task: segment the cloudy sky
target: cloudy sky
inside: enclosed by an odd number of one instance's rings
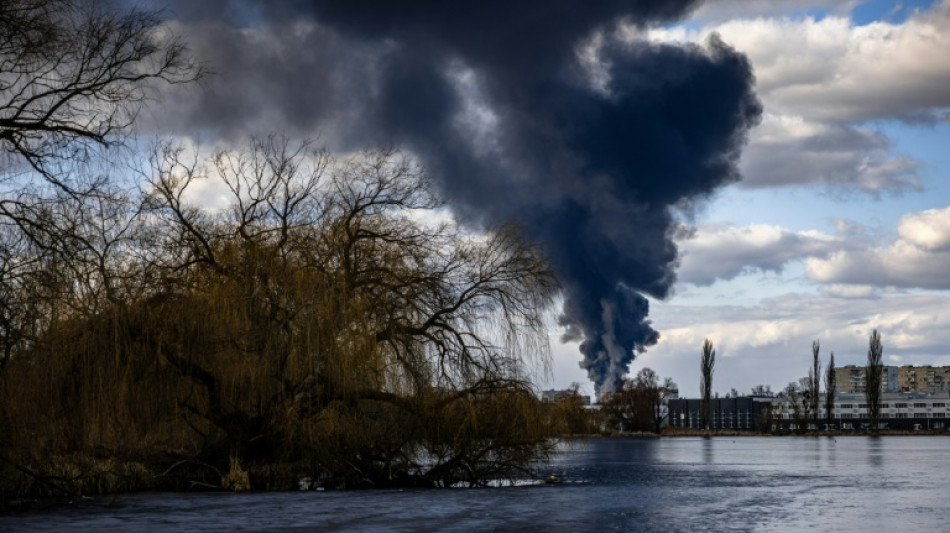
[[[820,339],[823,359],[833,350],[838,365],[864,363],[869,332],[877,327],[883,335],[888,364],[950,364],[950,124],[950,36],[950,2],[820,2],[783,2],[782,12],[769,10],[776,3],[752,1],[722,2],[697,10],[689,20],[651,31],[652,40],[697,42],[713,32],[751,59],[764,112],[741,158],[742,181],[723,188],[696,218],[694,235],[679,241],[682,263],[672,298],[651,302],[653,323],[661,333],[660,343],[635,361],[633,370],[646,365],[674,378],[686,394],[698,393],[699,344],[708,336],[719,348],[714,389],[747,391],[755,383],[769,384],[775,389],[807,373],[811,340]]]
[[[777,389],[808,372],[811,341],[820,338],[823,358],[834,351],[838,365],[863,363],[869,331],[880,329],[890,364],[950,364],[950,60],[950,0],[905,2],[720,0],[704,5],[693,1],[585,2],[350,2],[333,0],[156,2],[167,9],[168,24],[215,74],[201,87],[178,89],[141,121],[142,133],[182,136],[215,146],[274,131],[319,139],[331,149],[342,151],[393,144],[420,158],[458,218],[475,229],[516,218],[532,238],[543,241],[566,288],[558,326],[552,324],[553,374],[538,385],[561,387],[577,381],[590,392],[628,367],[633,373],[646,365],[677,381],[686,396],[698,393],[699,350],[704,338],[713,339],[719,352],[713,388],[723,393],[766,383]]]

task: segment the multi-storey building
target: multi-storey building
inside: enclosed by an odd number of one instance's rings
[[[900,391],[908,392],[912,391],[923,392],[940,392],[950,390],[950,366],[940,366],[936,367],[928,365],[918,366],[905,365],[900,367],[898,371],[899,387]]]
[[[836,368],[836,375],[837,391],[844,393],[864,393],[866,386],[866,366],[847,365],[842,367]],[[901,390],[899,384],[899,369],[895,366],[884,366],[882,370],[881,392],[897,392]]]

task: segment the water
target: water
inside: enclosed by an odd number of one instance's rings
[[[950,529],[950,440],[946,437],[724,437],[720,438],[600,439],[573,441],[541,472],[554,475],[564,483],[544,486],[482,489],[229,494],[221,493],[122,495],[37,512],[0,515],[0,531],[549,531],[799,531],[807,529],[823,531],[934,531]]]

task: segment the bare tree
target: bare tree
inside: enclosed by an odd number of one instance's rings
[[[710,428],[711,392],[716,353],[712,342],[707,337],[702,345],[701,368],[701,380],[700,384],[701,394],[701,415],[702,427],[707,430]]]
[[[0,5],[0,145],[7,154],[16,157],[56,187],[76,192],[75,184],[57,171],[58,162],[88,157],[92,146],[107,146],[115,144],[133,121],[153,82],[181,83],[193,80],[202,73],[189,57],[183,44],[165,31],[158,31],[158,13],[134,9],[121,11],[92,0],[7,0]]]
[[[663,407],[666,396],[677,389],[671,378],[666,378],[661,386],[658,374],[650,368],[642,368],[633,379],[623,378],[617,390],[605,396],[604,407],[608,423],[613,427],[621,431],[651,431],[656,433],[660,432],[664,416]]]
[[[881,402],[880,402],[882,386],[883,368],[883,346],[879,332],[875,328],[869,336],[869,347],[867,355],[865,396],[868,407],[868,413],[871,425],[871,430],[877,433],[880,414]]]
[[[344,463],[330,453],[324,463],[351,477],[386,462],[392,468],[408,468],[407,447],[423,445],[420,401],[433,401],[432,409],[457,409],[462,403],[496,394],[509,395],[527,389],[527,364],[544,351],[542,314],[558,285],[537,249],[521,240],[514,228],[502,227],[475,237],[452,224],[418,224],[404,214],[410,210],[422,212],[439,206],[420,167],[411,159],[391,151],[363,153],[342,162],[275,137],[253,143],[247,153],[219,152],[210,163],[201,164],[177,149],[163,150],[149,205],[150,214],[167,224],[161,248],[170,251],[155,259],[175,285],[207,293],[210,279],[219,285],[216,305],[236,321],[204,336],[225,341],[227,350],[237,349],[232,366],[221,366],[222,356],[167,352],[170,363],[204,392],[188,409],[225,432],[232,454],[243,454],[249,438],[272,434],[276,413],[303,412],[308,425],[340,404],[399,410],[407,427],[352,441],[336,453],[349,456]],[[476,456],[500,458],[515,450],[503,444],[513,434],[501,434],[483,450],[466,441],[432,426],[438,450],[429,451],[447,461],[426,474],[446,480]],[[215,216],[183,201],[187,188],[209,175],[222,180],[231,191],[231,211]],[[239,397],[262,393],[258,389],[237,390],[235,384],[254,383],[266,378],[270,395],[251,410]],[[523,441],[518,453],[540,450],[540,440],[532,446]],[[380,428],[379,419],[361,419],[367,427]],[[458,422],[470,425],[460,410]]]
[[[0,232],[0,284],[3,292],[0,305],[0,366],[58,318],[70,313],[90,315],[100,310],[104,302],[117,302],[126,291],[142,287],[143,277],[129,269],[133,264],[126,253],[137,235],[135,188],[113,181],[99,149],[119,146],[143,103],[161,83],[187,83],[203,75],[182,44],[167,28],[159,28],[159,13],[136,9],[122,10],[94,0],[7,0],[0,3]]]
[[[660,432],[664,417],[663,406],[668,394],[675,388],[675,383],[673,383],[671,378],[666,378],[661,386],[659,376],[653,369],[645,367],[638,372],[635,378],[635,382],[640,389],[643,390],[648,401],[651,415],[652,425],[652,431],[656,433]]]
[[[550,449],[550,435],[529,377],[547,353],[544,313],[559,286],[538,248],[520,239],[516,228],[501,227],[472,234],[452,223],[412,216],[439,206],[420,167],[411,159],[391,151],[363,153],[339,162],[310,147],[273,137],[255,142],[245,152],[222,152],[205,161],[177,148],[160,148],[141,219],[146,226],[132,245],[118,238],[125,226],[112,224],[109,210],[89,221],[89,234],[104,234],[123,245],[88,255],[89,273],[127,268],[145,281],[103,284],[92,278],[84,295],[98,305],[98,312],[45,322],[35,343],[4,337],[22,347],[0,375],[0,443],[31,469],[46,471],[43,457],[117,447],[160,463],[170,457],[214,465],[224,486],[246,486],[243,467],[283,465],[337,486],[412,482],[445,485],[518,475]],[[202,179],[220,179],[231,192],[231,210],[208,211],[188,202],[188,189]],[[0,254],[0,282],[15,289],[36,287],[22,275],[29,239],[8,242],[24,251],[8,258]],[[24,313],[0,301],[0,331]],[[249,480],[259,488],[266,478],[250,473]],[[36,440],[42,428],[54,428]]]
[[[835,366],[834,353],[832,352],[826,369],[825,378],[825,410],[826,424],[829,429],[832,427],[834,418],[833,415],[833,410],[837,384],[836,370]]]
[[[805,393],[806,391],[803,385],[807,385],[807,378],[803,378],[796,382],[789,382],[780,394],[780,396],[791,410],[790,414],[797,430],[801,431],[803,424],[808,420],[804,412],[808,404]]]

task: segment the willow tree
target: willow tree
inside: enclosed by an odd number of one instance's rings
[[[106,149],[121,146],[142,105],[159,85],[188,83],[202,76],[201,68],[193,62],[184,45],[168,28],[161,28],[159,13],[134,8],[123,9],[93,0],[6,0],[0,3],[0,234],[0,366],[18,350],[27,349],[36,339],[36,332],[48,326],[55,315],[80,309],[93,310],[104,300],[117,301],[122,283],[139,277],[122,269],[131,263],[117,252],[127,245],[135,209],[125,190],[101,167]]]
[[[880,415],[883,368],[883,346],[879,332],[875,328],[869,336],[869,347],[867,355],[867,362],[865,371],[866,381],[865,394],[869,417],[872,431],[877,432]]]
[[[21,439],[37,424],[63,428],[61,437],[42,444],[50,456],[120,446],[131,455],[179,464],[208,465],[222,474],[222,484],[248,478],[252,487],[289,487],[304,475],[330,486],[433,485],[478,484],[492,478],[521,475],[550,445],[540,406],[529,385],[534,364],[543,364],[546,350],[543,315],[558,287],[539,250],[507,226],[471,234],[444,219],[424,173],[412,159],[391,151],[361,153],[343,161],[273,136],[253,143],[246,150],[220,152],[206,161],[181,148],[163,147],[156,150],[137,248],[126,260],[139,265],[146,288],[126,295],[94,316],[63,322],[46,333],[43,347],[8,364],[12,382],[49,391],[39,404],[10,406],[9,415],[25,422]],[[196,183],[216,179],[231,196],[230,207],[212,212],[188,200]],[[45,361],[46,375],[39,376],[32,361]]]
[[[136,264],[129,251],[136,210],[127,183],[120,185],[106,171],[105,163],[123,143],[142,105],[162,83],[189,83],[202,75],[183,44],[161,23],[158,13],[91,0],[6,0],[0,3],[0,367],[4,375],[14,365],[18,374],[31,364],[41,367],[34,370],[34,376],[63,369],[38,354],[50,351],[50,333],[80,315],[90,318],[125,299],[129,284],[142,289],[142,272],[126,269]],[[14,377],[4,377],[6,403],[0,407],[19,408],[9,402],[42,403],[49,399],[41,391],[51,387],[50,379],[39,379],[36,391],[20,385]],[[12,455],[14,421],[0,412],[0,455],[16,475],[32,471]],[[33,408],[38,417],[24,416],[29,423],[64,414],[63,408],[47,412]],[[43,456],[36,442],[20,449]]]
[[[701,419],[702,427],[707,430],[710,428],[711,394],[716,352],[711,341],[707,337],[702,345],[701,366],[701,379],[700,383],[701,395]]]

